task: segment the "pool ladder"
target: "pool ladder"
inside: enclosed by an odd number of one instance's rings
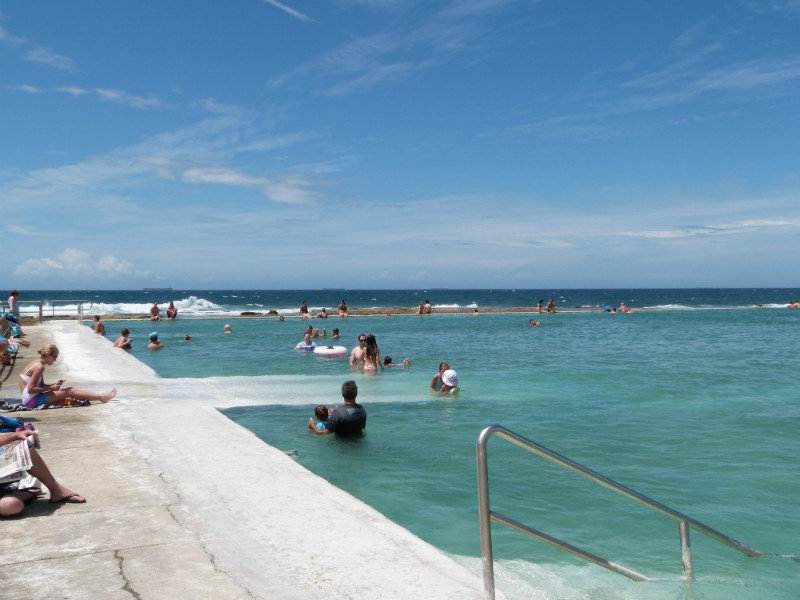
[[[496,435],[619,494],[678,522],[681,550],[681,556],[684,578],[691,579],[693,575],[692,558],[689,537],[690,528],[741,552],[753,557],[788,558],[800,562],[800,556],[765,554],[711,528],[696,520],[668,507],[505,428],[491,424],[480,433],[476,447],[477,457],[479,513],[481,536],[482,562],[485,598],[491,600],[495,599],[494,570],[491,533],[491,520],[571,553],[593,563],[637,581],[650,581],[654,580],[632,570],[597,556],[491,510],[489,500],[488,466],[486,445],[491,435]]]

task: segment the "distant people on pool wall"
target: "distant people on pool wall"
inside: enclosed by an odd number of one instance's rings
[[[168,319],[172,320],[176,318],[177,316],[178,310],[175,306],[173,302],[174,301],[170,301],[167,309],[166,312]]]

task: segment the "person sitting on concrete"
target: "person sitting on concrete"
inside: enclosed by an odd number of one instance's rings
[[[323,435],[334,433],[346,436],[360,435],[365,427],[367,415],[364,407],[355,402],[358,392],[356,382],[351,380],[344,383],[341,391],[344,402],[344,406],[337,406],[329,412],[325,429],[321,430],[315,427],[309,429],[315,433]]]
[[[28,364],[20,374],[19,386],[21,393],[21,403],[28,408],[35,408],[39,406],[59,404],[70,398],[77,400],[93,401],[105,403],[114,398],[117,392],[115,388],[109,392],[102,394],[93,393],[79,390],[70,386],[61,388],[65,380],[60,380],[54,384],[44,384],[43,377],[45,367],[54,363],[59,355],[59,350],[55,345],[49,344],[37,350],[40,358]]]
[[[27,473],[39,480],[48,488],[51,503],[85,503],[87,499],[65,487],[56,480],[42,458],[34,448],[29,448],[33,464]],[[0,486],[0,516],[5,517],[18,514],[42,492],[41,488],[15,489],[10,486]],[[38,435],[35,431],[25,429],[17,432],[0,434],[0,447],[18,440],[23,440],[23,443],[27,443],[27,438]]]

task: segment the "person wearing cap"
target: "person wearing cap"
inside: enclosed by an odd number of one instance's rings
[[[350,366],[364,366],[366,355],[366,335],[362,333],[358,337],[358,345],[351,350],[350,361]]]
[[[160,341],[157,332],[152,332],[149,337],[149,342],[147,348],[153,350],[163,348],[164,346]]]
[[[459,390],[459,386],[457,372],[452,369],[447,369],[442,373],[441,378],[442,384],[438,392],[439,394],[453,393]]]

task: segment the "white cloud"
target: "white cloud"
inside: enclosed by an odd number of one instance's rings
[[[56,87],[56,91],[69,94],[73,96],[81,96],[89,93],[89,91],[75,86],[62,86],[57,88]]]
[[[110,89],[96,88],[94,91],[99,95],[101,99],[111,102],[128,105],[134,108],[153,108],[161,105],[161,101],[153,97],[146,97],[136,96],[122,90],[114,89]]]
[[[26,84],[18,85],[8,86],[9,88],[14,90],[29,93],[38,93],[41,91],[39,88]]]
[[[297,174],[290,173],[271,178],[248,175],[230,167],[210,167],[204,168],[195,167],[184,170],[180,177],[184,182],[194,184],[216,184],[256,189],[261,191],[268,198],[273,201],[282,203],[308,205],[313,204],[317,201],[318,195],[314,188],[314,183],[308,179]]]
[[[26,59],[32,62],[54,67],[61,70],[71,71],[75,69],[74,62],[71,58],[55,53],[41,46],[36,46],[26,53]]]
[[[112,255],[106,255],[95,261],[89,253],[73,248],[68,248],[55,257],[32,258],[21,263],[15,270],[15,276],[31,280],[52,278],[59,279],[63,278],[88,280],[104,278],[113,278],[130,275],[146,276],[147,272],[136,271],[133,264],[126,260],[122,260]]]

